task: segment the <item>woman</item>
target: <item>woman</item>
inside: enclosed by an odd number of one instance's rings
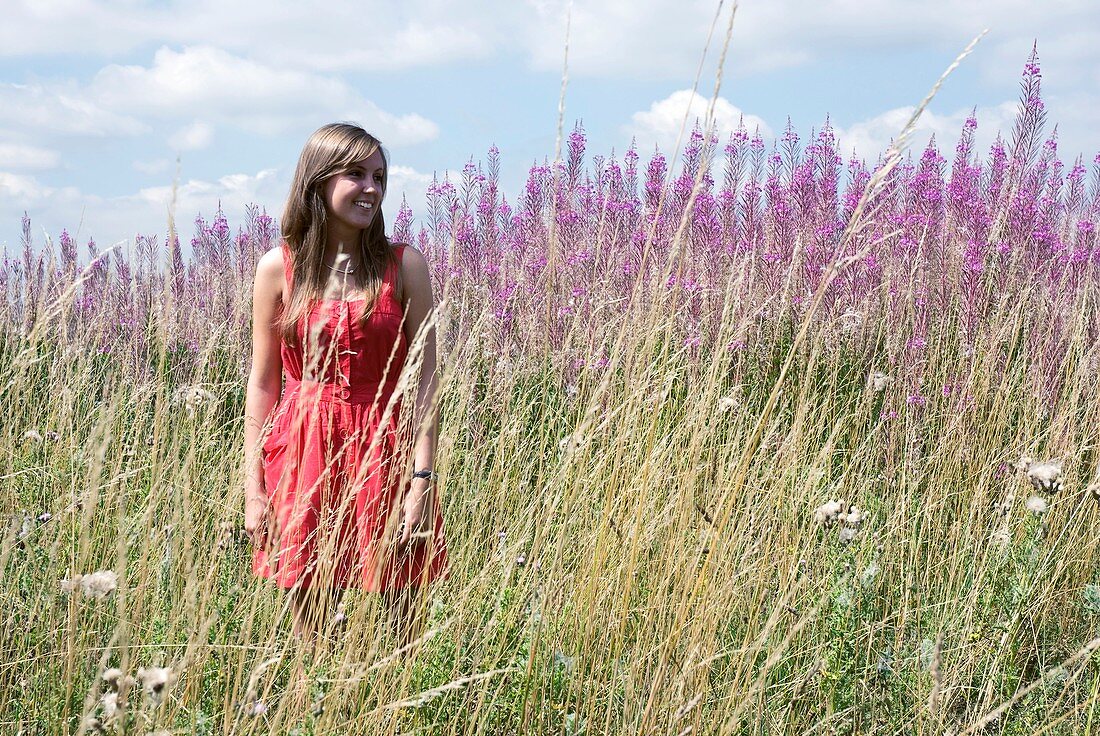
[[[405,644],[417,635],[417,591],[446,572],[446,549],[432,471],[438,418],[435,402],[438,385],[435,330],[428,322],[434,303],[427,263],[419,251],[386,238],[381,205],[387,182],[387,158],[378,140],[357,125],[329,124],[314,132],[301,152],[282,220],[283,243],[259,259],[254,285],[252,366],[247,384],[245,434],[245,528],[255,547],[252,570],[290,592],[295,634],[313,641],[347,587],[380,592]],[[409,382],[408,347],[420,338],[424,343],[419,381]],[[411,422],[401,409],[408,392],[414,393]],[[273,427],[261,446],[262,430],[274,412]],[[410,448],[416,473],[407,477]]]

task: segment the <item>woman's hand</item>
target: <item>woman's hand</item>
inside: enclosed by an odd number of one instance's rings
[[[400,545],[405,546],[423,542],[429,539],[433,536],[434,517],[429,479],[424,478],[413,478],[410,492],[406,495],[403,505],[403,518],[399,533],[398,541]]]
[[[267,524],[267,515],[269,504],[267,497],[251,488],[246,491],[246,500],[244,526],[245,531],[252,545],[257,548],[262,544]]]

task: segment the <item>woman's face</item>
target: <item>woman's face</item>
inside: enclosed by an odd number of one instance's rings
[[[329,239],[335,238],[348,245],[358,242],[359,233],[371,224],[380,208],[383,197],[383,171],[386,163],[380,150],[376,150],[373,154],[357,162],[326,180],[323,193],[328,219]]]

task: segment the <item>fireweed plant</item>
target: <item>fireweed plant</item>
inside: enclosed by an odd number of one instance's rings
[[[137,237],[133,253],[80,245],[66,233],[36,249],[27,219],[22,252],[0,267],[0,444],[0,597],[0,731],[15,733],[640,733],[963,732],[996,726],[1002,733],[1090,733],[1100,690],[1096,502],[1100,161],[1063,163],[1046,125],[1035,53],[1025,66],[1017,124],[986,151],[976,150],[973,116],[948,157],[932,142],[891,170],[866,203],[860,224],[844,232],[878,164],[845,159],[828,124],[804,141],[789,125],[773,146],[744,128],[722,141],[696,127],[676,167],[659,152],[587,157],[583,128],[572,130],[563,163],[533,166],[520,197],[510,202],[498,188],[500,152],[466,166],[459,181],[434,181],[419,221],[405,202],[392,235],[419,248],[433,266],[444,386],[438,467],[453,574],[433,591],[427,634],[410,650],[397,653],[376,600],[349,594],[318,651],[305,651],[290,635],[284,596],[251,577],[242,533],[241,423],[254,263],[277,242],[277,224],[256,208],[235,231],[221,214],[197,222],[187,258],[177,237]],[[826,272],[844,262],[812,309]],[[306,689],[289,674],[305,669]]]

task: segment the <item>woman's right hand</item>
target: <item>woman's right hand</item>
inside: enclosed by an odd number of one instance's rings
[[[267,524],[267,516],[269,504],[268,499],[261,493],[257,493],[250,489],[246,493],[246,500],[244,526],[245,531],[252,545],[257,548],[262,544]]]

